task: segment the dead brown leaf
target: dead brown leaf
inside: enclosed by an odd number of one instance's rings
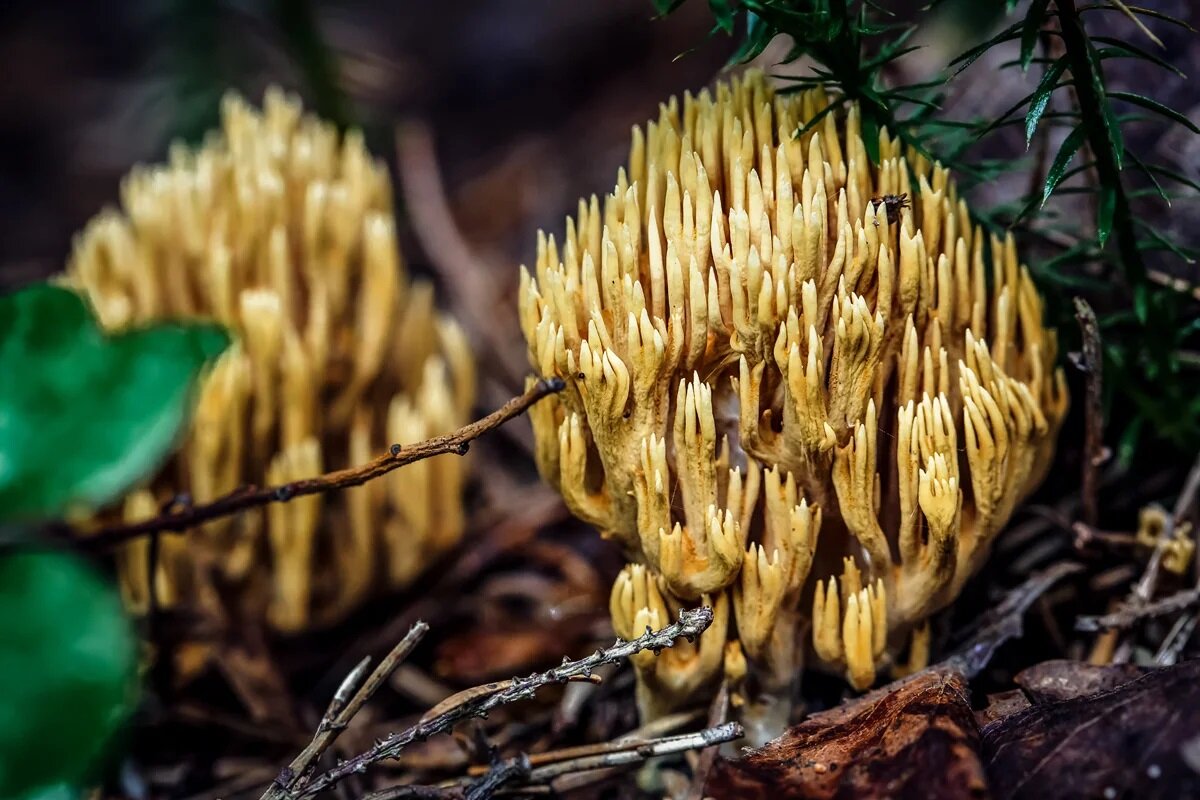
[[[1114,689],[1147,673],[1146,669],[1130,664],[1095,665],[1084,662],[1065,660],[1050,660],[1025,669],[1015,677],[1015,681],[1025,692],[1033,703],[1041,704],[1090,695]]]
[[[1200,660],[1156,670],[1111,689],[1080,697],[1036,705],[985,727],[982,732],[984,759],[992,791],[996,799],[1035,798],[1042,800],[1061,798],[1134,798],[1138,799],[1200,797],[1200,775],[1187,765],[1182,751],[1200,728]]]
[[[578,637],[574,637],[559,625],[528,629],[474,630],[466,634],[448,639],[438,648],[435,672],[438,677],[461,684],[473,684],[527,672],[542,665],[560,660],[565,646],[569,647]]]
[[[705,787],[705,795],[717,798],[753,798],[823,800],[827,798],[919,798],[933,800],[989,797],[986,780],[978,755],[979,737],[964,679],[955,672],[924,672],[834,709],[817,714],[795,726],[778,739],[736,761],[718,761]]]

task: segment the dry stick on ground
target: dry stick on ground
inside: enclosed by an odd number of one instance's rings
[[[365,658],[347,677],[337,691],[324,715],[310,744],[278,776],[263,796],[263,800],[283,800],[292,788],[307,775],[367,701],[390,676],[395,669],[412,651],[428,631],[430,627],[419,620],[375,669],[365,683],[361,683],[368,662]]]
[[[701,721],[703,713],[695,710],[675,713],[655,720],[617,738],[609,742],[575,746],[529,755],[530,765],[535,768],[564,761],[615,752],[625,749],[637,749],[667,738],[670,732],[686,724]],[[468,775],[476,777],[487,773],[491,767],[476,765],[468,768]]]
[[[560,666],[513,681],[498,691],[463,697],[463,701],[431,717],[425,716],[416,724],[400,732],[387,735],[368,750],[337,765],[307,782],[302,782],[283,796],[292,798],[311,797],[335,785],[347,776],[364,771],[368,766],[381,760],[394,758],[410,744],[447,731],[462,720],[484,716],[494,708],[531,697],[542,687],[590,678],[596,668],[606,664],[615,663],[644,650],[658,651],[670,647],[680,638],[695,639],[712,623],[713,611],[708,607],[680,611],[679,620],[657,631],[648,630],[645,634],[631,641],[618,640],[613,646],[599,650],[587,657],[574,661],[565,658]]]
[[[1126,602],[1109,616],[1124,615],[1135,621],[1144,616],[1154,616],[1145,613],[1150,606],[1161,572],[1161,566],[1167,547],[1174,536],[1177,528],[1192,511],[1200,491],[1200,455],[1189,472],[1171,515],[1166,521],[1143,573]],[[1114,663],[1126,663],[1132,655],[1132,641],[1125,641],[1112,657]],[[1171,640],[1181,633],[1187,622],[1181,618],[1176,624],[1164,643],[1164,647],[1170,644]],[[1195,586],[1200,590],[1200,578]],[[1117,626],[1109,629],[1115,631]],[[1185,604],[1184,609],[1189,610]]]
[[[553,794],[556,787],[545,785],[565,776],[628,767],[651,758],[700,749],[709,748],[741,738],[744,733],[740,725],[730,722],[691,733],[652,739],[623,737],[612,742],[562,750],[531,756],[523,754],[496,764],[483,773],[483,777],[465,785],[441,786],[404,786],[392,787],[365,795],[361,800],[399,800],[416,797],[473,800],[485,800],[501,789],[513,790],[519,787],[522,792],[548,788]]]
[[[1094,527],[1098,519],[1098,479],[1099,469],[1104,460],[1103,429],[1104,424],[1102,403],[1103,381],[1103,367],[1099,327],[1093,310],[1085,300],[1076,296],[1074,303],[1082,337],[1082,354],[1076,365],[1085,373],[1086,387],[1085,410],[1085,441],[1081,493],[1081,501],[1083,520],[1088,525]]]
[[[435,270],[441,275],[455,305],[465,313],[457,315],[475,342],[486,349],[500,369],[505,384],[518,381],[526,368],[523,352],[506,346],[506,339],[496,333],[507,328],[486,323],[494,316],[497,293],[492,276],[494,272],[478,258],[461,232],[454,218],[438,166],[432,131],[427,123],[413,119],[400,124],[395,133],[397,164],[406,212],[412,219],[414,233]]]
[[[450,454],[465,455],[472,441],[523,413],[540,400],[563,389],[563,380],[557,377],[538,381],[522,394],[510,400],[494,412],[452,433],[408,445],[393,444],[389,451],[362,465],[280,485],[263,487],[252,485],[239,488],[208,503],[187,507],[140,522],[116,525],[102,529],[83,540],[83,546],[94,549],[107,548],[141,536],[162,532],[180,532],[211,520],[275,502],[286,502],[296,497],[327,492],[360,485],[414,462],[440,455]]]
[[[704,794],[703,789],[718,754],[718,747],[710,746],[702,750],[693,772],[692,784],[685,800],[703,800]],[[730,701],[730,692],[729,683],[726,678],[721,684],[716,696],[710,705],[708,720],[708,727],[715,730],[727,723]]]
[[[1071,562],[1059,562],[1032,575],[1020,585],[1007,593],[1002,600],[980,619],[978,626],[971,636],[943,661],[928,668],[934,670],[950,668],[959,672],[969,679],[975,677],[985,668],[1000,645],[1022,635],[1024,615],[1031,605],[1059,581],[1070,575],[1082,571],[1082,565]]]
[[[586,771],[635,764],[651,758],[715,746],[741,738],[745,734],[737,722],[729,722],[693,733],[659,739],[633,749],[621,748],[611,752],[582,757],[536,768],[530,771],[526,782],[531,784],[549,782],[564,775]]]
[[[465,800],[483,800],[491,795],[496,789],[548,784],[564,776],[631,766],[652,758],[700,749],[710,753],[710,748],[741,738],[745,733],[738,723],[728,722],[691,733],[654,739],[629,740],[624,737],[613,742],[594,746],[591,753],[570,758],[556,758],[550,763],[534,767],[530,756],[523,754],[505,761],[488,771],[487,776],[493,778],[489,785],[479,780],[464,789]],[[382,799],[367,795],[374,800]]]
[[[1180,591],[1156,601],[1137,606],[1127,604],[1121,606],[1114,612],[1099,616],[1081,616],[1076,619],[1075,629],[1082,632],[1093,632],[1110,629],[1127,629],[1141,620],[1165,615],[1181,611],[1191,611],[1200,605],[1200,589],[1194,588]]]

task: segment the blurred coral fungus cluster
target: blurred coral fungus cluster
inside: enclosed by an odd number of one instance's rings
[[[696,644],[637,657],[641,714],[652,718],[691,701],[725,675],[736,686],[760,740],[781,730],[805,649],[816,666],[842,673],[856,689],[869,687],[884,664],[899,670],[921,667],[928,656],[928,615],[950,603],[987,556],[992,540],[1048,468],[1068,401],[1054,334],[1043,326],[1042,302],[1010,239],[1003,242],[977,228],[946,170],[909,151],[881,130],[878,167],[868,158],[857,109],[827,114],[824,90],[778,95],[760,73],[664,104],[657,120],[634,130],[628,165],[605,200],[582,201],[563,238],[540,237],[536,268],[522,273],[520,304],[530,360],[539,373],[566,378],[566,393],[532,410],[540,472],[560,490],[571,511],[623,546],[631,561],[612,588],[611,613],[618,634],[629,639],[699,602],[715,606],[715,622]]]
[[[249,483],[279,484],[365,461],[394,442],[411,443],[458,428],[467,420],[474,398],[474,366],[460,327],[435,309],[431,285],[407,280],[398,251],[390,182],[385,165],[371,157],[356,130],[341,136],[333,126],[303,113],[297,99],[269,90],[261,112],[232,94],[223,101],[223,126],[195,150],[176,144],[166,165],[135,168],[123,183],[121,208],[99,214],[76,240],[66,280],[85,292],[109,330],[160,319],[197,318],[217,320],[236,332],[237,342],[205,378],[187,440],[174,459],[147,487],[126,497],[122,513],[127,522],[153,516],[183,486],[199,504]],[[207,523],[187,536],[163,538],[154,576],[149,574],[146,539],[129,542],[120,553],[120,581],[127,603],[145,611],[154,581],[159,604],[218,614],[231,588],[242,613],[264,616],[280,632],[296,632],[337,621],[377,589],[403,587],[460,540],[463,530],[463,460],[446,456],[416,463],[399,473],[332,496],[309,496]]]

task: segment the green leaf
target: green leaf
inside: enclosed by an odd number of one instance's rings
[[[727,34],[732,34],[734,29],[735,16],[736,12],[729,0],[709,0],[709,6],[717,25],[720,30]]]
[[[1136,105],[1164,116],[1185,126],[1194,133],[1200,134],[1200,128],[1183,114],[1146,96],[1128,92],[1110,91],[1107,95],[1113,99],[1118,99]]]
[[[1091,36],[1091,41],[1109,45],[1109,47],[1099,49],[1098,54],[1101,59],[1112,58],[1135,58],[1148,61],[1162,68],[1172,72],[1181,78],[1186,78],[1184,73],[1168,61],[1127,41],[1105,36]]]
[[[861,133],[865,150],[872,164],[878,165],[880,157],[879,144],[879,135],[880,127],[876,118],[872,113],[868,113],[865,105],[861,107],[864,112],[861,118]]]
[[[1091,81],[1096,97],[1101,99],[1101,116],[1106,134],[1106,138],[1117,170],[1121,170],[1124,147],[1122,131],[1112,103],[1107,102],[1107,92],[1104,84],[1102,67],[1098,53],[1089,38],[1086,42],[1086,55],[1091,75]]]
[[[1021,21],[1010,26],[984,42],[962,53],[950,62],[948,66],[960,65],[955,73],[956,75],[966,69],[991,48],[997,44],[1019,38],[1025,22]]]
[[[1158,250],[1170,252],[1190,265],[1196,262],[1197,254],[1192,249],[1178,244],[1157,230],[1150,224],[1140,219],[1135,219],[1135,224],[1144,229],[1151,242],[1138,241],[1138,249],[1150,251]]]
[[[8,550],[0,554],[0,685],[4,686],[0,714],[0,798],[75,798],[96,776],[111,748],[114,737],[129,716],[136,700],[137,641],[114,590],[86,563],[70,553]]]
[[[1197,33],[1196,29],[1183,20],[1160,11],[1148,8],[1125,4],[1127,8],[1135,14],[1161,20],[1178,26],[1192,33]],[[1098,3],[1078,8],[1080,13],[1096,10],[1113,11],[1121,12],[1122,8],[1106,3]]]
[[[0,375],[21,377],[0,381],[0,520],[33,520],[57,517],[98,507],[120,495],[134,482],[153,471],[167,455],[190,411],[194,384],[203,366],[226,349],[230,338],[219,326],[203,323],[161,324],[110,335],[101,331],[81,297],[66,288],[38,285],[0,298]]]
[[[1034,55],[1039,35],[1047,15],[1046,11],[1050,0],[1033,0],[1022,23],[1021,35],[1020,60],[1022,71],[1026,71]]]
[[[1047,172],[1046,181],[1041,200],[1043,206],[1062,179],[1068,165],[1085,140],[1085,128],[1082,124],[1077,127],[1066,137]]]
[[[1200,192],[1200,185],[1186,176],[1179,172],[1156,164],[1147,164],[1145,167],[1146,171],[1163,177],[1186,186],[1197,192]]]
[[[1033,94],[1025,119],[1026,146],[1028,150],[1037,127],[1047,107],[1052,94],[1067,67],[1067,60],[1065,56],[1056,61],[1047,69]]]
[[[1147,178],[1152,184],[1154,193],[1165,202],[1169,208],[1171,205],[1171,198],[1164,189],[1154,174],[1142,160],[1132,151],[1127,149],[1125,154],[1134,164]],[[1128,193],[1128,197],[1132,198],[1138,196],[1138,192]]]
[[[810,120],[799,126],[794,136],[799,137],[816,127],[826,116],[840,108],[848,99],[843,97],[835,99],[824,108],[813,116]]]
[[[1100,187],[1100,195],[1097,216],[1097,237],[1100,247],[1104,248],[1112,228],[1117,197],[1116,187],[1106,185]]]
[[[651,0],[658,16],[662,17],[668,15],[673,12],[682,5],[685,0]]]
[[[777,32],[768,25],[758,16],[751,12],[746,12],[746,18],[747,22],[745,35],[737,50],[731,56],[726,65],[730,66],[747,62],[755,58],[763,52]]]

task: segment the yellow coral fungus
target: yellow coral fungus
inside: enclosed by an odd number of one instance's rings
[[[247,483],[282,482],[365,461],[393,442],[410,443],[463,425],[473,403],[474,377],[469,351],[459,327],[436,311],[430,285],[407,281],[398,252],[387,168],[370,156],[358,131],[340,136],[334,127],[302,113],[298,100],[269,90],[261,113],[233,95],[223,101],[223,126],[198,149],[174,146],[167,165],[135,168],[122,184],[122,209],[100,213],[76,240],[66,279],[86,292],[105,327],[114,328],[154,319],[189,317],[216,319],[237,332],[239,341],[217,364],[203,385],[187,442],[148,490],[130,495],[123,510],[128,520],[146,518],[175,491],[185,490],[202,503]],[[462,461],[453,456],[415,463],[402,472],[331,497],[312,496],[208,523],[187,537],[165,537],[155,577],[147,573],[144,542],[131,543],[121,555],[123,590],[134,608],[145,607],[152,579],[161,602],[216,609],[218,592],[234,590],[281,631],[296,631],[338,619],[375,588],[403,586],[462,536]]]
[[[1052,333],[1043,327],[1041,300],[1011,241],[990,238],[973,224],[944,167],[902,153],[898,140],[881,131],[877,167],[868,159],[856,107],[825,116],[801,136],[792,135],[830,102],[823,90],[778,96],[759,73],[662,106],[658,119],[634,131],[629,161],[610,196],[581,202],[562,239],[539,236],[536,268],[522,271],[520,306],[531,362],[540,373],[565,377],[568,389],[533,412],[539,468],[576,514],[622,545],[634,562],[614,587],[612,612],[618,632],[631,636],[649,619],[707,598],[734,612],[727,626],[761,691],[786,695],[807,640],[818,665],[842,671],[856,688],[866,688],[932,612],[948,604],[979,565],[1016,505],[1044,476],[1068,402]],[[639,661],[645,713],[681,705],[720,677],[721,655],[702,641],[694,653]]]

